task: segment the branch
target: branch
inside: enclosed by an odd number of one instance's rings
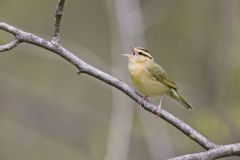
[[[3,30],[13,35],[14,35],[15,39],[8,43],[4,45],[0,45],[0,52],[2,52],[10,50],[16,47],[20,42],[20,41],[17,36],[18,36],[18,32],[17,32],[15,27],[11,26],[6,27],[0,28]]]
[[[239,156],[240,154],[240,143],[236,143],[238,144],[234,144],[219,146],[218,148],[203,152],[181,156],[170,159],[168,160],[211,160],[220,158],[224,157],[233,156]]]
[[[3,45],[0,46],[0,52],[2,52],[10,50],[16,47],[20,42],[18,39],[15,39],[13,40],[7,44]]]
[[[4,30],[12,34],[16,35],[16,37],[20,42],[24,42],[32,44],[53,52],[57,54],[75,66],[79,71],[79,73],[84,73],[94,77],[120,90],[126,94],[136,102],[140,101],[142,97],[138,94],[130,87],[125,83],[118,79],[92,66],[88,64],[66,49],[60,45],[53,43],[31,33],[25,32],[19,29],[9,25],[5,23],[0,23],[0,29]],[[219,147],[210,141],[205,137],[192,128],[188,125],[173,115],[162,109],[160,113],[157,112],[157,106],[156,106],[150,102],[145,102],[141,107],[150,112],[165,120],[177,128],[186,135],[204,148],[208,150]]]
[[[60,41],[60,25],[63,11],[64,5],[65,0],[59,0],[58,5],[56,9],[55,16],[55,27],[53,36],[52,41],[54,43],[59,43]]]

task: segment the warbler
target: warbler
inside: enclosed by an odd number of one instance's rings
[[[132,82],[132,83],[137,90],[145,96],[139,101],[140,105],[146,101],[148,97],[153,97],[160,96],[160,102],[157,109],[158,114],[161,110],[161,107],[163,96],[164,95],[170,96],[179,102],[187,109],[194,109],[184,98],[179,92],[175,82],[174,82],[163,68],[155,62],[149,51],[143,48],[139,47],[134,47],[136,48],[133,48],[130,54],[121,54],[124,56],[128,57],[128,69]]]

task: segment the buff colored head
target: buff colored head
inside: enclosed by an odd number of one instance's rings
[[[150,54],[150,52],[143,48],[139,47],[134,47],[131,52],[130,54],[122,54],[123,56],[127,56],[129,61],[129,63],[143,63],[148,62],[153,60],[153,58]]]

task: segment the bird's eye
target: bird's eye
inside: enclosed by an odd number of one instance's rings
[[[138,52],[138,54],[142,56],[143,55],[144,55],[142,52]]]

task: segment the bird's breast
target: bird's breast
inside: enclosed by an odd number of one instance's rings
[[[133,84],[136,89],[140,92],[146,96],[150,96],[151,97],[163,95],[165,93],[169,90],[169,88],[163,84],[162,84],[154,79],[145,69],[145,65],[135,64],[134,65],[130,65],[128,66],[129,70],[129,73]]]

